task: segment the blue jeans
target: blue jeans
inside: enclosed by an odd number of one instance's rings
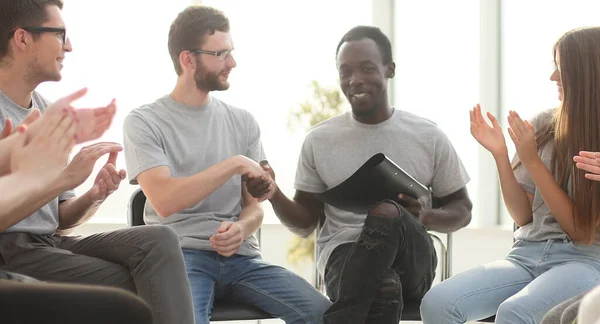
[[[538,242],[522,240],[515,242],[512,249],[504,260],[501,260],[463,272],[435,286],[424,296],[421,306],[423,324],[439,324],[462,323],[481,319],[496,314],[496,323],[503,324],[540,323],[544,315],[555,306],[566,300],[589,290],[600,284],[600,246],[575,245],[569,240],[551,240]]]
[[[206,251],[191,249],[183,249],[183,254],[191,287],[196,324],[208,324],[214,300],[225,299],[232,302],[241,303],[255,306],[276,317],[283,319],[286,323],[303,324],[322,323],[322,315],[331,304],[329,300],[304,279],[285,268],[267,263],[258,256],[248,256],[236,255],[229,257],[222,256],[212,251]]]

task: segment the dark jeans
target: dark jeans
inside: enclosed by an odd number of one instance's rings
[[[387,200],[376,205],[369,211],[361,234],[357,242],[344,244],[337,247],[328,260],[324,276],[327,292],[334,304],[323,315],[324,324],[368,323],[389,324],[397,324],[401,317],[404,301],[420,301],[432,284],[437,264],[436,252],[432,241],[423,225],[403,207],[390,200]]]

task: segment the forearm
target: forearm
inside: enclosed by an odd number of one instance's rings
[[[54,199],[67,189],[62,183],[57,182],[50,186],[46,186],[40,183],[39,179],[34,179],[27,175],[20,173],[15,173],[0,177],[0,189],[3,193],[0,197],[0,227],[0,231],[4,231],[30,215]]]
[[[583,240],[584,232],[580,231],[576,231],[573,219],[573,205],[571,199],[559,185],[552,174],[541,160],[537,160],[530,163],[526,166],[544,201],[561,227],[573,240],[578,241]]]
[[[144,186],[144,182],[140,180],[140,184],[146,195],[150,203],[158,214],[163,217],[167,217],[173,214],[180,212],[197,204],[215,191],[229,180],[233,175],[237,174],[237,165],[233,159],[229,159],[191,176],[178,178],[172,177],[159,181],[151,186]],[[150,182],[154,179],[148,179]]]
[[[508,158],[508,155],[503,155],[495,158],[498,171],[502,195],[506,207],[510,215],[518,226],[523,226],[533,221],[533,217],[531,203],[527,197],[527,193],[523,189],[520,183],[516,180],[513,169]]]
[[[238,223],[240,223],[244,229],[244,233],[245,235],[244,239],[250,236],[256,232],[261,226],[263,221],[264,215],[264,211],[259,203],[254,203],[244,207],[241,212],[238,218]]]
[[[278,187],[270,201],[277,217],[278,217],[283,224],[296,234],[301,236],[306,237],[314,231],[318,221],[318,214],[314,215],[316,213],[321,211],[312,211],[312,213],[300,203],[294,200],[289,199]]]
[[[468,225],[471,220],[471,213],[472,205],[470,201],[465,202],[463,201],[455,201],[441,207],[424,211],[427,214],[422,216],[421,220],[426,227],[431,230],[442,233],[450,233],[458,230]]]
[[[95,202],[86,194],[66,200],[59,205],[59,229],[64,230],[76,227],[84,223],[92,217],[96,212],[101,204],[101,202]]]
[[[18,136],[12,136],[12,135],[0,141],[0,176],[7,175],[10,171],[10,166],[11,152],[15,142]]]

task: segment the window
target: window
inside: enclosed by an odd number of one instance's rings
[[[458,1],[441,1],[429,0],[421,1],[401,0],[395,2],[394,33],[394,59],[396,63],[396,75],[393,80],[394,102],[397,108],[411,112],[435,122],[446,134],[452,142],[471,178],[467,188],[474,204],[472,226],[490,222],[484,218],[494,217],[482,212],[481,207],[489,197],[480,196],[479,171],[480,165],[478,157],[479,144],[470,135],[470,127],[468,111],[479,101],[480,9],[478,0]]]
[[[108,0],[97,2],[66,0],[63,15],[73,47],[73,52],[66,55],[62,81],[42,84],[38,90],[51,101],[83,87],[88,87],[89,91],[86,97],[75,103],[75,107],[94,106],[108,104],[112,98],[116,98],[118,107],[117,115],[110,129],[101,140],[122,143],[122,128],[123,120],[130,110],[155,100],[172,89],[176,78],[167,49],[167,41],[169,26],[178,13],[189,4],[189,0],[175,0],[157,3],[140,0]],[[136,188],[123,181],[117,192],[113,193],[101,207],[92,221],[97,222],[126,223],[126,207],[130,196]],[[97,164],[92,176],[76,190],[77,194],[83,194],[92,187],[95,176],[107,159],[103,158]],[[125,168],[124,156],[120,153],[117,164],[117,168]],[[74,153],[78,152],[81,147],[75,147]]]
[[[549,80],[553,67],[552,47],[561,35],[570,30],[578,27],[598,25],[600,21],[597,14],[600,10],[600,2],[592,0],[570,1],[567,6],[564,1],[554,0],[544,1],[538,0],[534,1],[502,1],[502,41],[502,114],[500,120],[506,125],[507,111],[514,110],[525,118],[530,118],[539,112],[559,105],[555,83]],[[513,222],[503,204],[503,222],[509,224]],[[515,151],[510,137],[506,136],[507,142],[511,156]]]

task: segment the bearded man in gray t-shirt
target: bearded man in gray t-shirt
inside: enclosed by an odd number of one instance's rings
[[[233,107],[210,95],[211,91],[226,90],[229,86],[227,79],[236,62],[232,54],[233,46],[229,30],[229,22],[222,12],[206,6],[191,6],[181,12],[172,24],[169,35],[169,49],[178,77],[175,90],[154,102],[134,110],[126,117],[124,128],[125,157],[130,180],[139,183],[147,198],[145,209],[145,223],[167,225],[179,234],[193,297],[196,323],[208,323],[214,301],[221,299],[255,306],[288,323],[321,323],[322,314],[331,303],[305,280],[284,268],[262,261],[257,240],[254,235],[261,225],[264,213],[259,201],[248,194],[242,181],[247,177],[271,179],[257,162],[264,159],[259,128],[254,118],[246,111]]]
[[[333,304],[324,314],[324,323],[359,323],[398,324],[404,303],[419,302],[432,283],[437,262],[435,250],[426,229],[442,232],[452,232],[467,225],[471,217],[471,204],[465,186],[469,178],[456,152],[446,136],[434,123],[412,114],[391,107],[387,98],[388,81],[395,73],[390,41],[377,27],[359,26],[346,33],[337,47],[337,63],[341,89],[351,104],[352,111],[330,119],[315,126],[306,136],[297,167],[294,199],[289,199],[277,188],[270,201],[277,215],[293,231],[304,236],[309,235],[321,220],[323,224],[317,240],[320,255],[318,266]],[[398,199],[383,201],[374,205],[366,215],[348,212],[320,202],[315,195],[338,185],[352,175],[365,162],[376,153],[383,153],[420,182],[430,188],[433,195],[431,201],[419,201],[403,193],[398,193]],[[263,197],[269,193],[262,179],[253,179],[248,182],[248,189],[254,197]],[[273,180],[275,176],[271,166],[266,165]]]

